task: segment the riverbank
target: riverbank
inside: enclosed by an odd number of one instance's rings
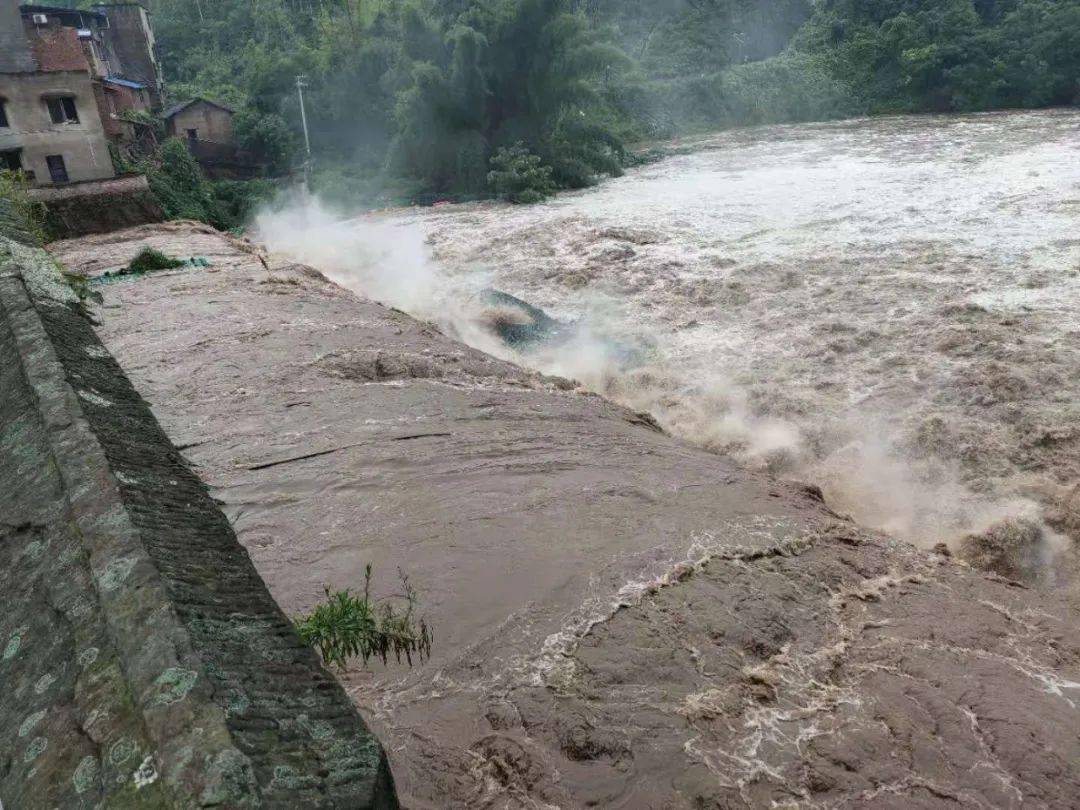
[[[348,671],[341,679],[386,744],[403,803],[411,807],[692,807],[707,803],[766,806],[773,802],[1020,805],[1025,802],[1065,808],[1080,789],[1080,747],[1074,733],[1080,684],[1080,621],[1064,600],[864,530],[829,512],[815,490],[753,471],[659,431],[652,419],[593,395],[565,378],[538,374],[467,347],[428,324],[344,290],[310,268],[271,255],[265,268],[254,246],[193,224],[173,223],[55,244],[53,254],[70,267],[100,273],[126,263],[146,245],[178,256],[205,255],[212,264],[103,285],[98,330],[177,447],[209,485],[278,603],[291,616],[311,607],[325,586],[356,587],[370,561],[385,588],[402,567],[435,627],[435,654],[420,667]]]

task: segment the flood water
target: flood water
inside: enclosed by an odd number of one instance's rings
[[[685,152],[590,189],[527,208],[492,204],[449,206],[395,219],[423,229],[442,289],[459,294],[488,285],[517,295],[561,318],[583,320],[593,333],[624,338],[650,349],[637,368],[617,368],[600,343],[518,356],[523,363],[575,378],[625,404],[652,412],[673,434],[823,487],[831,505],[864,523],[925,545],[950,541],[1006,518],[1022,516],[1043,523],[1051,550],[1080,527],[1076,487],[1080,473],[1080,112],[1048,111],[949,117],[922,116],[742,130],[679,146]]]
[[[1035,526],[1045,581],[1078,596],[1074,548],[1080,529],[1080,110],[945,117],[923,116],[748,129],[676,145],[678,154],[594,187],[527,208],[489,202],[400,211],[348,220],[315,210],[264,220],[260,237],[270,248],[317,267],[338,283],[416,315],[480,348],[566,378],[654,417],[682,440],[734,457],[743,465],[822,486],[830,508],[927,548],[1001,525]],[[666,795],[696,756],[678,710],[669,729],[640,728],[640,740],[667,739],[672,747],[655,764],[621,775],[619,757],[610,771],[562,759],[554,772],[526,757],[462,745],[494,729],[536,741],[569,710],[520,693],[533,682],[480,644],[453,667],[351,686],[388,744],[404,791],[418,806],[573,807],[590,795],[620,795],[598,805],[640,807],[645,797]],[[638,694],[634,663],[658,636],[641,617],[633,617],[599,670],[620,675],[588,693],[588,727],[621,730],[644,699],[663,702],[672,674],[646,673]],[[491,334],[492,313],[478,293],[491,286],[580,326],[575,340],[525,350],[509,349]],[[551,644],[514,632],[511,622],[483,642],[543,662]],[[720,587],[694,609],[720,624],[724,598],[746,584]],[[568,639],[569,651],[591,631],[571,614],[547,640]],[[532,794],[549,775],[577,799],[565,805]],[[528,782],[527,798],[506,799],[506,767]],[[502,685],[495,720],[477,720],[495,682]],[[610,587],[589,585],[589,594],[610,608]],[[734,776],[713,762],[705,783]],[[823,734],[811,711],[807,735]],[[499,779],[483,768],[502,761]],[[793,603],[813,603],[803,592]]]

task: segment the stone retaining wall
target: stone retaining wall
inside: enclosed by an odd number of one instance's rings
[[[0,493],[0,585],[6,596],[0,627],[0,804],[7,808],[150,807],[397,808],[386,756],[339,685],[303,643],[269,594],[225,518],[164,433],[75,302],[40,283],[41,270],[27,267],[45,254],[0,237]]]
[[[132,226],[163,221],[165,216],[160,204],[152,192],[145,175],[127,175],[115,178],[67,184],[62,186],[34,188],[29,193],[31,200],[44,204],[47,214],[46,227],[54,238],[71,238],[92,234],[105,233]]]

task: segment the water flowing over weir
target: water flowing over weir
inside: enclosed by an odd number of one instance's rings
[[[1080,750],[1074,732],[1080,697],[1076,540],[1080,539],[1080,236],[1080,112],[1051,111],[948,117],[909,117],[747,130],[701,139],[664,161],[539,206],[460,205],[340,220],[315,207],[262,221],[268,247],[319,267],[337,283],[401,308],[484,351],[567,378],[655,418],[673,434],[720,455],[670,446],[594,442],[595,426],[564,414],[525,442],[507,425],[523,417],[505,406],[492,410],[504,465],[482,492],[500,509],[496,524],[466,496],[424,552],[453,567],[447,616],[469,618],[473,596],[514,610],[426,669],[401,677],[351,678],[353,693],[385,740],[408,805],[422,808],[735,807],[1071,807],[1080,793]],[[579,328],[576,338],[508,348],[491,329],[515,314],[492,311],[490,288],[518,297]],[[759,471],[819,484],[831,508],[935,552],[927,553],[829,517],[809,489],[788,490]],[[557,573],[566,579],[527,599],[503,600],[506,581],[518,592]],[[476,572],[455,563],[472,546],[499,555]],[[729,491],[746,474],[767,490],[752,503]],[[943,543],[1005,579],[956,564]],[[543,477],[511,481],[540,457]],[[732,456],[754,472],[722,473]],[[433,565],[416,551],[409,565]]]
[[[891,503],[877,494],[914,493],[943,513],[947,495],[968,512],[1028,510],[1069,537],[1074,458],[1068,409],[1075,381],[1068,216],[1075,194],[1075,115],[1048,113],[954,119],[905,119],[735,133],[597,188],[527,209],[488,203],[342,221],[313,208],[262,223],[273,254],[194,222],[163,223],[51,245],[55,257],[94,276],[125,265],[145,246],[211,263],[99,285],[98,333],[175,446],[205,482],[285,615],[303,614],[330,588],[362,587],[366,563],[374,565],[376,596],[391,595],[400,566],[436,629],[432,657],[416,665],[354,666],[340,677],[385,748],[402,804],[415,810],[761,807],[1073,807],[1080,792],[1080,623],[1076,589],[1019,584],[836,517],[814,489],[782,477],[825,480],[833,502]],[[634,409],[468,347],[452,335],[507,356],[515,343],[524,362],[573,376]],[[875,445],[881,458],[867,495],[827,475],[846,455],[866,471]],[[1028,547],[1040,524],[1014,521],[979,548]],[[943,213],[942,202],[988,212],[982,225]],[[956,190],[907,187],[909,177],[945,177]],[[931,150],[971,158],[955,172]],[[931,499],[933,474],[956,492]],[[691,442],[665,435],[644,408]],[[1030,232],[1020,227],[1032,207],[1043,213]],[[556,320],[543,319],[512,296],[540,305]]]
[[[947,117],[911,117],[742,130],[702,139],[665,161],[540,206],[457,205],[341,224],[327,221],[317,239],[279,227],[263,229],[269,244],[324,268],[338,281],[449,326],[471,343],[536,368],[574,378],[620,402],[652,413],[673,433],[761,468],[821,484],[831,505],[865,524],[929,547],[1010,520],[1040,527],[1042,557],[1053,555],[1080,534],[1080,412],[1080,341],[1080,114],[1072,110]],[[568,346],[517,354],[497,345],[470,317],[468,298],[486,285],[510,292],[565,319],[582,319],[592,334],[614,335],[651,347],[637,368],[619,368],[601,342],[584,338]]]

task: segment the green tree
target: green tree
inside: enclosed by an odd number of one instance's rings
[[[695,129],[754,123],[810,120],[865,113],[973,110],[1080,103],[1080,0],[258,0],[152,0],[154,22],[172,101],[203,95],[235,107],[238,141],[279,175],[295,167],[300,133],[295,74],[305,73],[316,182],[340,198],[429,200],[507,192],[495,188],[489,174],[506,171],[491,160],[520,143],[557,188],[579,187],[618,173],[629,160],[624,143]],[[199,194],[171,179],[158,182],[170,209],[195,211]],[[229,189],[227,205],[208,191],[220,219],[230,219],[246,197],[238,187]]]
[[[272,175],[279,175],[287,172],[293,164],[297,152],[298,144],[295,134],[279,114],[263,114],[250,110],[244,110],[235,116],[234,127],[235,137],[239,148],[247,152],[258,162],[264,164]]]
[[[530,153],[524,145],[520,142],[510,147],[501,147],[491,159],[492,170],[488,176],[488,181],[493,191],[511,202],[528,204],[539,202],[553,194],[556,188],[551,176],[552,172],[551,167],[543,165],[539,157]]]
[[[827,55],[833,63],[834,74],[855,86],[859,86],[872,111],[958,111],[1076,103],[1080,87],[1080,0],[899,0],[870,4],[855,0],[826,0],[799,34],[795,46],[802,51]]]

